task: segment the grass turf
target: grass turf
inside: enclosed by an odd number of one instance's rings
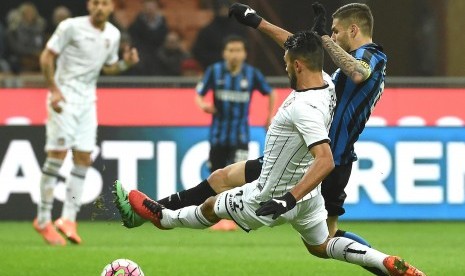
[[[79,229],[84,242],[81,246],[71,245],[59,248],[47,246],[34,230],[30,222],[0,222],[0,263],[4,265],[1,270],[9,275],[98,275],[106,264],[117,258],[128,258],[138,263],[147,276],[168,275],[370,275],[362,269],[356,266],[332,260],[322,260],[308,254],[303,246],[297,233],[287,226],[282,226],[272,229],[264,228],[247,234],[241,231],[231,232],[219,232],[182,229],[167,231],[160,231],[147,224],[135,229],[127,230],[115,222],[80,222]],[[463,261],[465,255],[463,234],[465,230],[465,224],[457,222],[413,222],[406,223],[382,222],[341,222],[343,228],[362,235],[375,247],[389,253],[402,256],[423,270],[429,275],[465,275],[465,268]]]

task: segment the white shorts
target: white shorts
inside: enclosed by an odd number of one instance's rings
[[[72,149],[85,152],[92,152],[96,144],[97,136],[97,126],[96,101],[84,104],[66,103],[62,105],[62,113],[56,113],[48,102],[47,105],[48,117],[46,125],[46,143],[45,150],[65,150]]]
[[[326,224],[327,212],[325,208],[323,197],[319,194],[307,200],[301,201],[297,203],[296,207],[274,220],[272,219],[272,215],[266,216],[256,216],[255,211],[260,207],[260,203],[256,198],[259,192],[255,181],[236,188],[220,193],[216,198],[214,212],[221,218],[230,219],[234,220],[239,227],[246,231],[255,230],[263,226],[267,226],[272,227],[286,223],[290,223],[294,229],[298,231],[307,244],[312,245],[319,245],[324,243],[329,236],[329,232]]]

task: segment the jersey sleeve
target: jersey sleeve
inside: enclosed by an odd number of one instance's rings
[[[315,145],[323,143],[329,143],[330,140],[328,136],[328,132],[325,125],[325,118],[322,112],[315,106],[308,102],[299,102],[294,105],[292,112],[292,119],[295,126],[299,132],[302,136],[306,144],[309,149]]]
[[[198,82],[197,86],[196,87],[196,91],[198,95],[205,96],[208,91],[214,87],[214,81],[213,66],[209,66],[205,72],[205,73],[202,80]]]
[[[371,74],[372,70],[373,72],[376,65],[376,61],[373,57],[373,53],[368,49],[364,48],[360,48],[355,52],[354,56],[360,63],[364,67],[370,71]]]
[[[119,57],[118,58],[118,53],[120,42],[120,38],[121,36],[119,31],[117,31],[116,33],[115,31],[115,36],[117,36],[117,40],[116,38],[113,47],[112,45],[112,50],[109,54],[105,62],[106,65],[110,65],[115,63],[118,61]]]
[[[267,95],[271,93],[272,92],[272,88],[271,87],[267,82],[265,78],[261,72],[257,69],[255,69],[254,72],[254,85],[253,89],[255,90],[255,89],[259,91],[262,95]]]
[[[72,25],[70,19],[68,19],[63,21],[59,24],[47,43],[46,47],[52,51],[57,54],[61,53],[62,51],[71,40],[73,36],[73,30]]]

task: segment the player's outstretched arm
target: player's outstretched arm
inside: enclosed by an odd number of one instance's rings
[[[322,37],[323,46],[333,61],[343,72],[346,75],[355,83],[360,83],[366,80],[370,76],[371,72],[370,68],[364,65],[343,49],[333,41],[326,30],[326,11],[323,5],[315,1],[312,6],[315,16],[314,23],[312,30]]]
[[[292,33],[288,32],[288,31],[277,26],[263,19],[257,29],[261,31],[263,33],[267,35],[271,38],[282,48],[284,48],[284,43],[287,39],[288,37],[292,35]]]
[[[289,36],[293,34],[267,21],[257,14],[256,11],[247,5],[242,4],[238,3],[234,3],[234,4],[230,6],[229,13],[229,17],[234,17],[240,23],[247,26],[257,29],[266,34],[274,40],[279,46],[283,48],[284,43]]]

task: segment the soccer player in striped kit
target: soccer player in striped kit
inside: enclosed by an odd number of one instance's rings
[[[46,147],[47,156],[43,166],[40,187],[41,200],[38,205],[37,217],[33,223],[34,228],[44,239],[50,245],[66,245],[66,240],[58,233],[60,232],[71,242],[77,244],[81,243],[81,238],[77,232],[76,216],[81,206],[81,199],[86,173],[92,162],[91,155],[96,143],[97,133],[96,92],[96,82],[101,70],[106,74],[117,74],[127,69],[139,61],[137,49],[126,49],[123,55],[125,59],[118,62],[118,53],[120,38],[120,31],[107,20],[113,9],[113,0],[87,0],[88,15],[64,20],[57,28],[51,37],[41,55],[40,62],[49,90],[47,106],[48,116],[46,127]],[[73,166],[66,184],[66,196],[61,217],[52,223],[51,213],[54,199],[54,189],[60,177],[59,171],[70,148],[73,153]]]
[[[246,41],[242,37],[235,35],[225,37],[223,53],[223,61],[215,63],[208,67],[202,80],[198,83],[197,88],[196,104],[206,113],[212,114],[212,121],[209,136],[210,148],[208,164],[211,173],[235,162],[247,160],[248,156],[249,130],[249,109],[252,93],[257,89],[261,94],[269,96],[268,111],[264,128],[268,128],[272,118],[275,99],[275,93],[269,85],[260,71],[256,68],[246,63]],[[222,220],[211,228],[214,230],[227,231],[236,229],[234,222],[227,220]],[[213,91],[213,104],[207,102],[204,98],[209,91]]]
[[[246,42],[241,36],[233,35],[225,38],[223,53],[224,60],[213,64],[206,69],[203,79],[198,83],[197,88],[196,104],[206,113],[212,114],[212,121],[209,135],[210,149],[208,166],[211,172],[236,162],[246,160],[248,156],[249,130],[249,110],[252,93],[256,90],[269,97],[268,111],[265,123],[267,129],[272,119],[275,94],[260,71],[245,62],[246,56]],[[209,91],[213,91],[213,104],[207,102],[204,97]]]

